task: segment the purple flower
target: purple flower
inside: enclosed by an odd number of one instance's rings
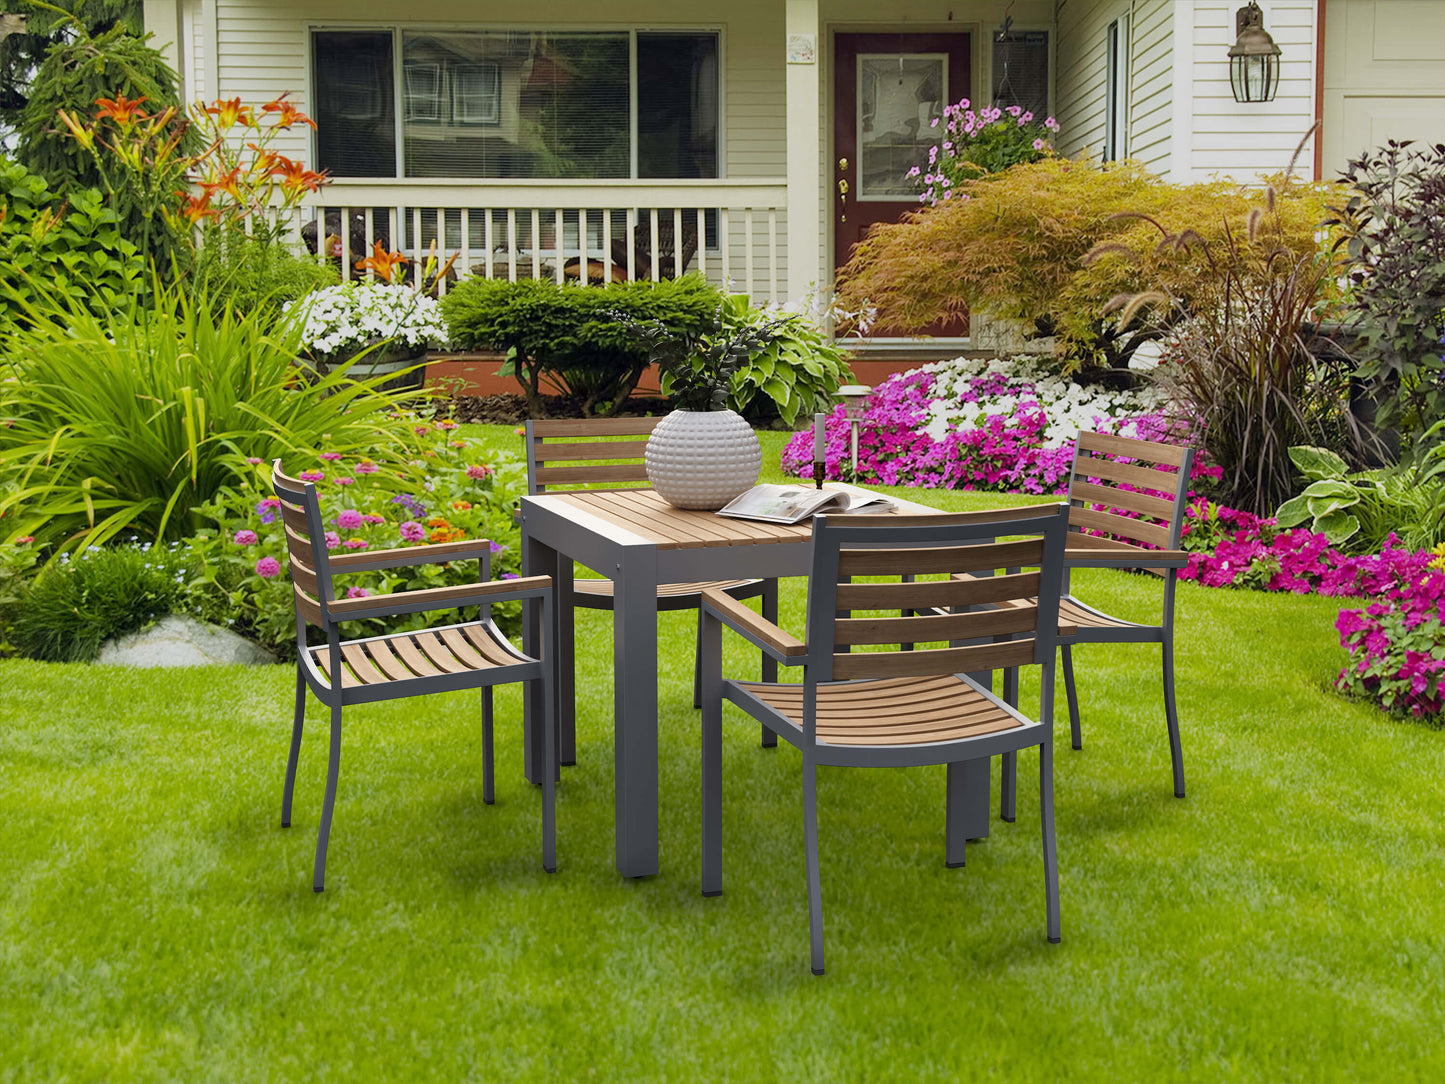
[[[272,578],[280,574],[281,570],[281,565],[275,558],[267,556],[262,558],[256,563],[255,570],[257,574],[263,578]]]

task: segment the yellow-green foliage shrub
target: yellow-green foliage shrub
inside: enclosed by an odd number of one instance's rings
[[[1138,344],[1161,333],[1158,323],[1138,321],[1121,333],[1116,315],[1106,312],[1111,299],[1166,283],[1172,295],[1195,307],[1217,303],[1219,280],[1204,263],[1162,249],[1161,238],[1189,229],[1209,242],[1247,234],[1252,192],[1230,182],[1173,185],[1131,162],[1105,164],[1055,158],[1021,165],[959,185],[969,196],[910,214],[901,223],[878,225],[858,244],[839,278],[840,301],[845,309],[876,309],[878,324],[918,329],[944,316],[973,311],[1014,326],[1027,336],[1055,335],[1074,364],[1124,364]],[[1279,214],[1286,248],[1301,255],[1318,247],[1314,236],[1324,216],[1324,187],[1297,185],[1279,188]]]

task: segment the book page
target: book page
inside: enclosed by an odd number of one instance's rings
[[[835,490],[820,490],[797,486],[762,484],[741,494],[717,513],[722,515],[784,523],[795,523],[819,511],[841,506],[847,495]]]

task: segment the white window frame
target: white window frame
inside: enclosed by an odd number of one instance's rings
[[[1127,13],[1123,13],[1106,27],[1105,108],[1105,125],[1102,158],[1105,162],[1125,159],[1129,153],[1129,82],[1130,27]]]
[[[402,98],[406,105],[405,121],[441,122],[445,119],[442,114],[442,105],[446,96],[441,66],[438,62],[415,61],[404,64],[405,93]],[[423,76],[430,76],[433,89],[419,93],[414,84],[414,77],[419,79]]]

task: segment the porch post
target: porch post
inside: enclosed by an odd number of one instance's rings
[[[183,103],[189,100],[186,93],[183,51],[181,47],[181,20],[179,0],[143,0],[143,23],[145,31],[155,35],[154,46],[181,78],[180,96]]]
[[[820,108],[820,78],[823,43],[819,22],[818,0],[784,0],[786,45],[786,99],[787,299],[799,300],[815,286],[831,286],[831,276],[824,271],[820,229],[822,217],[822,159],[825,147]]]

